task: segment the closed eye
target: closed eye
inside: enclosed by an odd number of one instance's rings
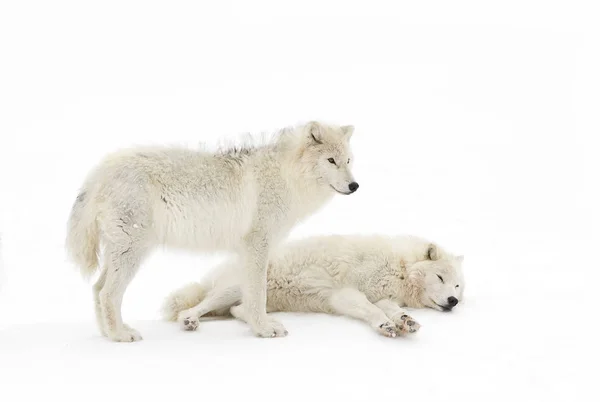
[[[459,285],[456,285],[455,288],[459,288]]]
[[[443,284],[444,282],[444,281],[442,277],[438,274],[437,276],[440,280]]]

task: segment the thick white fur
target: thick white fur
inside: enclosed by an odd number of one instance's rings
[[[432,242],[414,236],[350,236],[335,235],[311,238],[286,244],[274,251],[269,261],[267,284],[267,311],[272,312],[280,311],[297,312],[320,312],[350,316],[365,321],[382,334],[393,337],[400,333],[415,332],[420,326],[400,307],[405,306],[416,308],[428,307],[439,310],[451,310],[448,300],[451,296],[460,301],[463,295],[464,285],[462,270],[462,256],[454,256]],[[247,320],[247,316],[239,304],[241,300],[239,260],[231,259],[214,270],[200,283],[191,283],[168,296],[163,308],[164,317],[168,320],[178,320],[185,330],[197,329],[199,317],[203,316],[231,314],[243,320]]]
[[[272,248],[285,238],[293,226],[319,209],[337,192],[350,194],[349,184],[354,182],[350,169],[351,157],[349,141],[353,131],[353,126],[334,126],[312,122],[298,127],[282,130],[268,144],[213,153],[171,148],[135,148],[111,154],[89,175],[74,204],[68,224],[67,250],[84,275],[92,275],[98,268],[98,254],[102,243],[103,262],[99,278],[94,286],[94,295],[98,324],[102,333],[114,341],[135,341],[141,339],[138,332],[124,324],[121,317],[121,304],[124,293],[143,260],[153,248],[163,245],[201,251],[230,251],[236,253],[242,266],[240,281],[247,320],[256,334],[265,337],[285,335],[285,328],[266,313],[266,272],[268,256]]]

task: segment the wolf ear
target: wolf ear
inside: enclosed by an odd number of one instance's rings
[[[346,140],[347,141],[349,141],[354,131],[354,126],[350,125],[345,125],[347,126],[341,126],[342,136],[342,138]]]
[[[323,127],[318,122],[312,121],[314,122],[309,122],[307,125],[307,130],[308,136],[310,141],[317,144],[323,144]]]
[[[430,260],[434,261],[439,259],[439,253],[436,245],[435,244],[431,244],[428,246],[427,253],[427,258]]]

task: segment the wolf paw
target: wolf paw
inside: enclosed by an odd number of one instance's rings
[[[288,332],[280,322],[271,316],[266,316],[260,323],[252,324],[251,325],[253,331],[256,336],[265,338],[280,337],[288,336]],[[247,323],[249,323],[248,315],[243,305],[237,305],[230,308],[230,313],[236,318]]]
[[[126,325],[125,324],[122,330],[113,332],[108,334],[108,338],[116,342],[136,342],[142,340],[140,333],[136,330]]]
[[[404,314],[399,317],[399,318],[395,320],[396,327],[400,333],[414,333],[418,331],[421,326],[411,316]]]
[[[280,322],[275,319],[271,317],[267,316],[265,320],[261,324],[257,325],[252,325],[252,330],[256,336],[264,338],[283,337],[288,335],[288,332],[284,326]]]
[[[199,324],[199,320],[198,317],[192,316],[183,316],[178,318],[178,320],[182,329],[186,331],[194,331],[198,328]]]
[[[389,337],[393,338],[397,336],[397,332],[396,325],[392,322],[385,322],[380,325],[376,328],[379,333],[387,337]]]
[[[254,326],[253,329],[254,333],[259,337],[283,337],[288,335],[288,332],[284,326],[280,322],[275,319],[271,317],[267,317],[266,321],[263,325],[259,326]]]

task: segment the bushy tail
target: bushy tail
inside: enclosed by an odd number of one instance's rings
[[[77,266],[84,277],[92,276],[96,272],[98,265],[99,229],[96,221],[97,211],[95,210],[93,201],[86,191],[82,191],[78,196],[73,206],[68,222],[66,244],[67,251],[70,257]]]
[[[162,314],[164,319],[170,321],[176,321],[179,313],[184,310],[191,308],[200,303],[206,296],[208,289],[203,284],[194,282],[196,283],[191,283],[171,293],[166,299],[162,308]]]

